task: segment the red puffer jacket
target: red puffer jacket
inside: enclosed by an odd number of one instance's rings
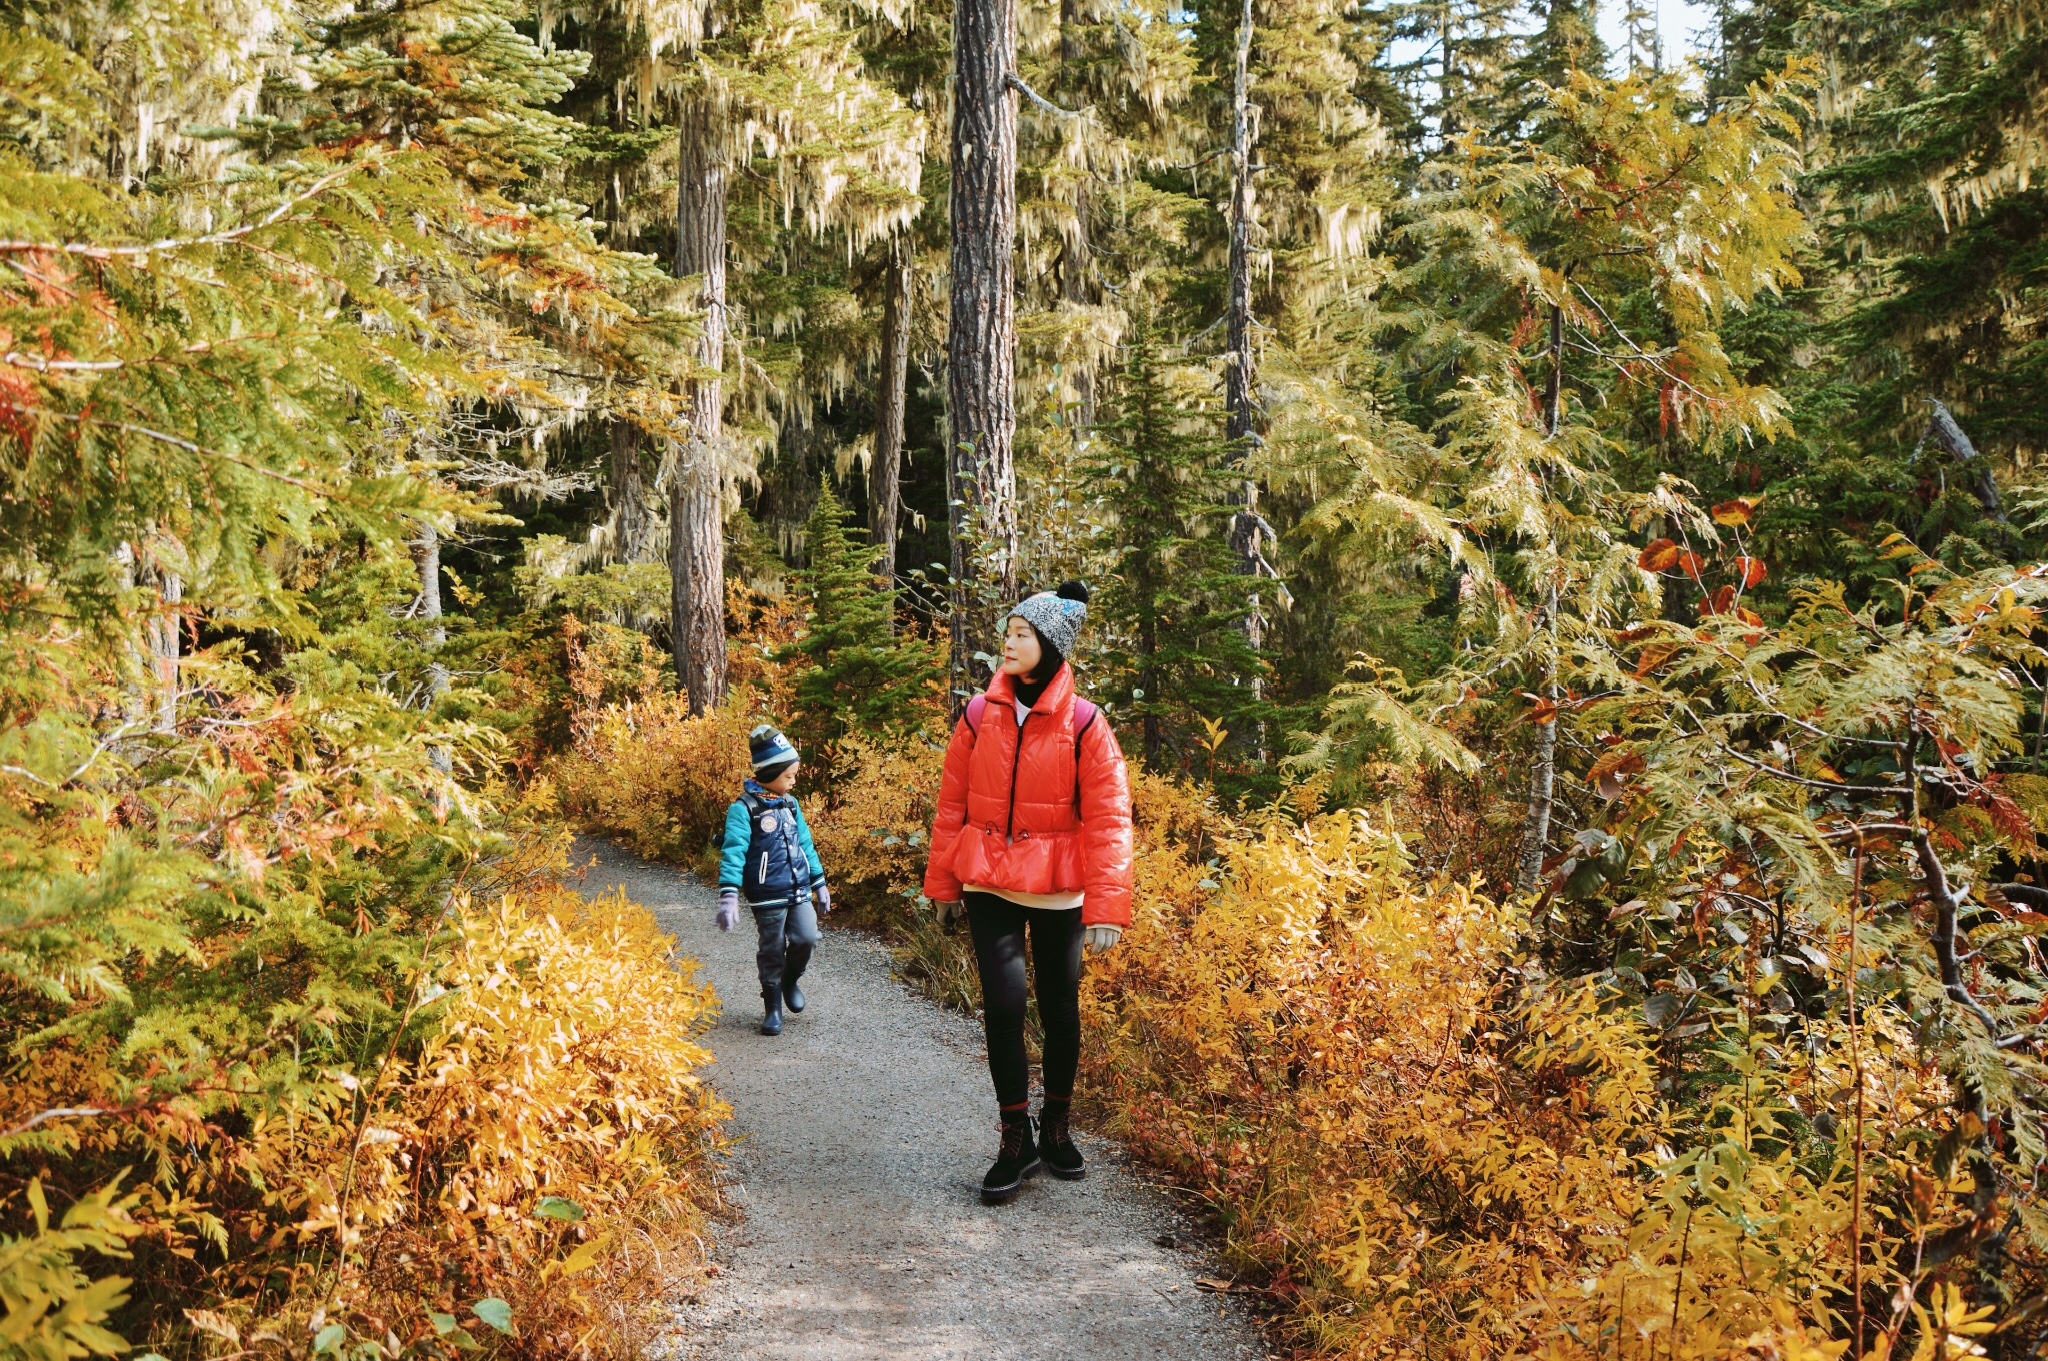
[[[988,687],[977,735],[962,718],[948,747],[923,890],[934,901],[958,901],[965,883],[1029,893],[1083,892],[1082,923],[1129,925],[1133,874],[1132,814],[1126,763],[1106,719],[1098,712],[1076,741],[1074,682],[1064,664],[1018,726],[1012,678],[999,671]]]

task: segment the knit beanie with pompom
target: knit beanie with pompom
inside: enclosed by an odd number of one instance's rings
[[[1090,591],[1086,585],[1078,581],[1068,581],[1053,591],[1033,594],[1017,604],[1007,617],[1024,619],[1036,632],[1046,655],[1036,673],[1043,678],[1049,677],[1072,651],[1078,640],[1079,631],[1086,617]]]
[[[799,759],[798,751],[787,737],[771,724],[762,724],[753,729],[749,736],[750,754],[756,778],[766,782],[777,778],[785,767]]]

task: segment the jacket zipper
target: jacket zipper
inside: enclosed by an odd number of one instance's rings
[[[1008,813],[1006,821],[1006,843],[1014,841],[1014,811],[1017,776],[1021,752],[1023,731],[1032,711],[1027,709],[1021,722],[1017,723],[1017,736],[1016,745],[1013,751],[1013,764],[1010,783]]]

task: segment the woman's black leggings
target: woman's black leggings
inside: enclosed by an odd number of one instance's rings
[[[1043,1039],[1042,1061],[1044,1093],[1058,1101],[1071,1097],[1081,1044],[1078,996],[1084,938],[1080,909],[1044,909],[1022,906],[990,894],[968,891],[964,897],[981,980],[989,1065],[1000,1107],[1021,1108],[1029,1102],[1029,1074],[1024,1032],[1026,1016],[1026,935],[1028,929]]]

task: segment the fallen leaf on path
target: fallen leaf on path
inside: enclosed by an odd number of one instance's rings
[[[1213,1292],[1226,1294],[1233,1293],[1255,1294],[1259,1292],[1256,1286],[1238,1284],[1233,1281],[1217,1277],[1198,1277],[1195,1283],[1199,1288]]]

